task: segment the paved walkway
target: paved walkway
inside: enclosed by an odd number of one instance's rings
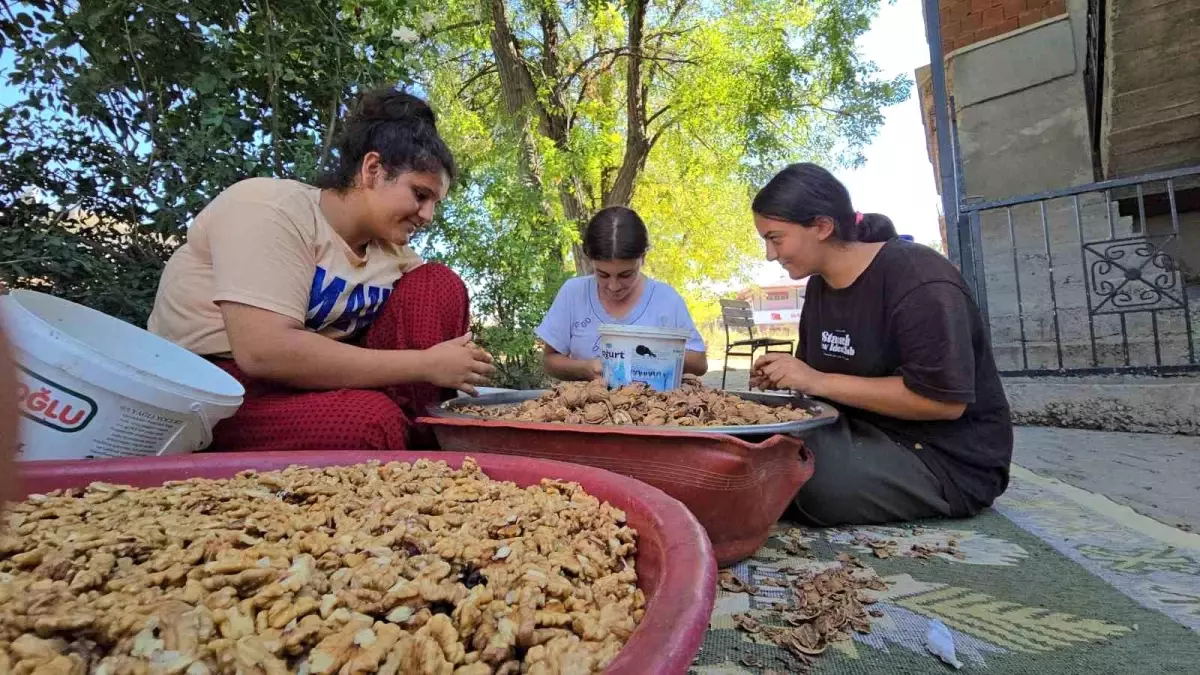
[[[1166,524],[1200,533],[1200,437],[1192,436],[1110,432],[1039,427],[1017,427],[1015,435],[1014,462],[1040,475],[1057,479],[1090,492],[1097,493]],[[748,388],[748,362],[740,358],[728,374],[727,389]],[[721,362],[713,359],[705,383],[715,387],[721,385]]]

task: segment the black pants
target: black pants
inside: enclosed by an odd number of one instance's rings
[[[873,524],[952,515],[940,482],[914,451],[894,442],[877,427],[843,413],[836,424],[818,429],[805,436],[805,441],[814,456],[815,470],[813,477],[800,489],[794,499],[793,517],[806,524],[821,527],[854,524]]]

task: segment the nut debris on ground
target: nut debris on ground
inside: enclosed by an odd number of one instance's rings
[[[802,665],[789,667],[806,671],[813,658],[823,653],[831,644],[851,639],[851,632],[870,633],[872,617],[881,617],[883,612],[866,608],[878,600],[872,591],[887,591],[887,586],[874,570],[864,565],[854,556],[844,553],[838,556],[838,564],[820,571],[807,571],[792,575],[787,585],[792,591],[786,602],[769,611],[746,612],[733,615],[734,624],[740,631],[760,636],[788,651]],[[722,588],[737,577],[729,570],[721,570]],[[748,586],[739,580],[741,587]]]

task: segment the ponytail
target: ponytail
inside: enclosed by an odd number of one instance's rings
[[[857,222],[854,229],[855,241],[866,242],[882,242],[899,237],[891,220],[885,215],[874,213],[865,213]]]
[[[752,203],[754,213],[769,218],[810,227],[817,216],[829,217],[835,224],[834,235],[837,240],[845,242],[883,242],[898,236],[891,219],[881,214],[856,212],[852,206],[848,190],[829,171],[813,163],[791,164],[775,176],[756,195]]]

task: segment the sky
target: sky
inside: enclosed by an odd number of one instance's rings
[[[866,163],[856,170],[834,170],[835,175],[847,186],[856,209],[861,212],[882,213],[891,218],[901,234],[911,234],[918,243],[937,242],[940,238],[938,226],[939,200],[935,186],[933,168],[928,158],[918,96],[914,85],[908,101],[885,109],[885,123],[865,153]],[[889,78],[902,73],[912,79],[917,68],[929,63],[928,46],[925,39],[921,0],[897,0],[892,4],[884,3],[870,30],[859,39],[858,46],[863,57],[879,65],[881,76]],[[777,264],[763,262],[755,271],[754,278],[760,286],[787,276]]]

